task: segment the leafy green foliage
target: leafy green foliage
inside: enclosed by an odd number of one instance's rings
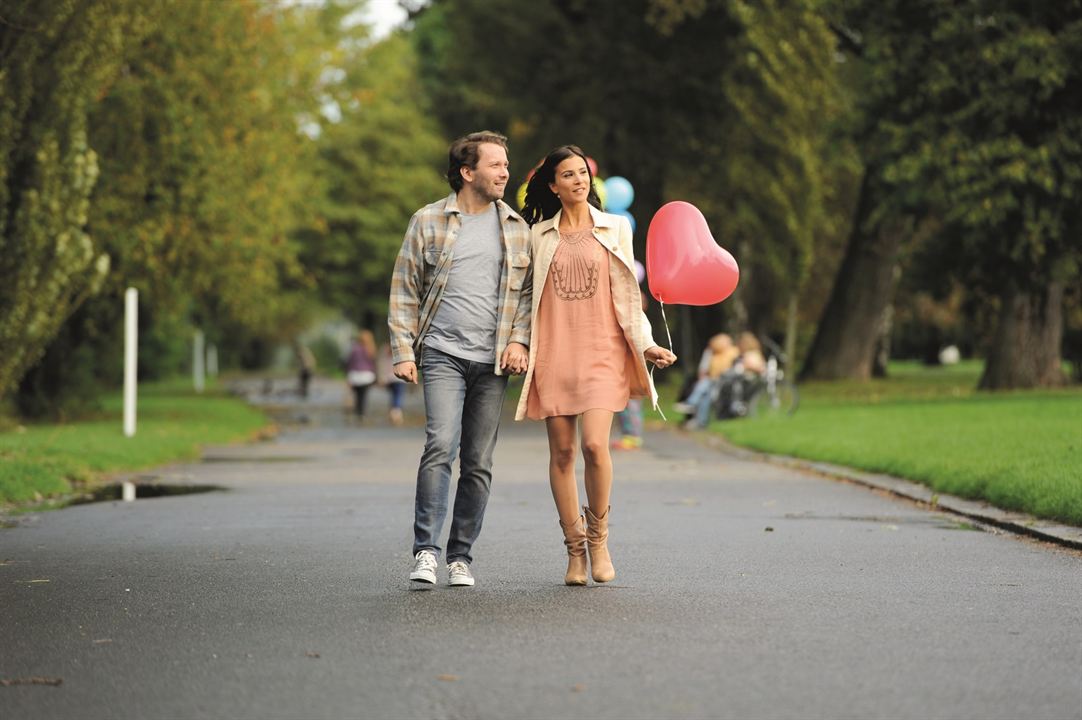
[[[636,199],[629,211],[638,219],[640,254],[651,215],[667,200],[686,199],[703,210],[719,243],[735,252],[741,265],[756,276],[755,325],[775,327],[790,294],[804,282],[817,237],[836,232],[823,211],[828,133],[841,108],[832,52],[833,36],[811,2],[782,3],[658,0],[517,3],[509,0],[443,0],[421,13],[412,35],[421,55],[423,78],[448,135],[488,126],[506,131],[511,140],[513,174],[521,180],[535,159],[560,143],[576,142],[600,162],[602,176],[623,175],[635,185]]]
[[[92,140],[102,157],[103,176],[90,221],[115,260],[109,289],[118,297],[126,284],[140,288],[143,302],[165,310],[170,307],[190,312],[195,323],[212,333],[224,327],[246,326],[253,334],[274,328],[296,300],[286,289],[303,285],[294,247],[287,241],[288,230],[304,216],[310,141],[298,130],[297,114],[316,105],[316,99],[301,92],[306,78],[289,65],[297,19],[268,7],[244,3],[189,3],[171,0],[143,37],[126,51],[124,70],[103,94],[92,115]]]
[[[312,224],[295,235],[303,245],[302,260],[313,276],[322,300],[362,325],[375,325],[375,318],[386,315],[391,271],[410,217],[421,206],[439,199],[450,191],[441,173],[447,146],[430,114],[419,83],[414,49],[404,37],[396,34],[377,44],[360,47],[337,58],[344,80],[328,90],[342,116],[335,122],[324,122],[318,142],[319,154],[316,166],[321,192],[314,198],[318,215]]]
[[[3,241],[13,245],[4,270],[14,279],[0,302],[13,306],[0,325],[10,329],[3,345],[35,349],[8,377],[0,371],[0,396],[7,394],[51,340],[49,350],[20,385],[17,407],[25,414],[63,416],[76,408],[96,383],[117,381],[123,289],[132,285],[140,291],[141,378],[155,378],[183,369],[194,325],[221,347],[225,363],[239,356],[255,338],[283,338],[303,324],[310,281],[300,265],[289,231],[308,220],[315,144],[301,130],[301,121],[318,109],[323,35],[312,8],[246,3],[112,0],[104,3],[44,3],[54,13],[26,10],[42,27],[41,43],[60,49],[34,60],[57,123],[71,124],[70,158],[61,158],[47,141],[36,157],[53,199],[43,200],[39,190],[26,191]],[[69,52],[86,58],[85,78],[49,85],[58,72],[76,72],[63,64]],[[53,115],[25,117],[26,133],[41,133]],[[57,34],[82,32],[87,22],[101,24],[102,30],[85,38]],[[58,334],[59,325],[88,296],[92,297]],[[46,322],[27,314],[35,302]],[[17,153],[5,168],[21,169]],[[72,368],[76,355],[90,363]],[[16,332],[29,336],[16,343]]]
[[[876,184],[876,207],[869,224],[907,217],[916,221],[904,248],[913,254],[903,283],[904,305],[914,306],[921,295],[943,301],[957,286],[966,288],[965,305],[969,322],[993,325],[994,333],[982,326],[990,361],[980,384],[989,388],[1055,384],[1062,380],[1059,364],[1065,284],[1077,276],[1082,258],[1082,71],[1082,2],[1049,3],[973,0],[945,5],[932,0],[884,3],[843,0],[829,3],[846,45],[856,49],[861,72],[854,74],[862,153]],[[1067,302],[1079,302],[1076,291]]]
[[[86,231],[90,196],[99,175],[98,157],[87,141],[87,110],[104,80],[116,71],[124,34],[132,24],[134,13],[121,0],[87,3],[70,0],[16,0],[4,5],[4,22],[0,24],[0,198],[0,346],[0,397],[6,394],[38,358],[65,318],[86,296],[96,291],[109,268],[108,258]]]
[[[939,2],[902,3],[887,14],[879,3],[860,26],[871,62],[877,67],[867,87],[869,112],[878,115],[878,134],[891,160],[884,168],[885,179],[896,188],[893,199],[932,208],[943,218],[946,236],[960,239],[966,247],[965,263],[956,268],[968,280],[994,289],[1010,281],[1028,289],[1077,275],[1082,254],[1082,108],[1082,3],[1075,1],[1047,4],[971,0],[944,8]],[[906,19],[905,32],[885,19],[892,15]]]

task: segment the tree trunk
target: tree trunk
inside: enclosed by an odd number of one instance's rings
[[[675,352],[679,352],[683,367],[687,373],[693,373],[698,363],[701,350],[701,342],[697,336],[692,318],[691,308],[686,305],[680,305],[679,309],[682,331],[678,351],[676,347],[670,348]],[[659,333],[655,331],[655,341]]]
[[[874,169],[865,169],[852,229],[842,264],[837,274],[830,298],[824,309],[812,344],[801,373],[801,379],[838,379],[849,378],[867,380],[870,376],[874,351],[884,309],[890,304],[895,285],[894,268],[907,224],[899,222],[869,224],[869,220],[876,207]]]
[[[795,357],[798,327],[798,305],[799,293],[795,290],[790,293],[787,311],[786,329],[783,349],[787,359],[787,372],[790,368],[795,366]]]
[[[894,308],[892,304],[888,304],[882,313],[877,331],[877,338],[873,355],[872,370],[872,376],[878,378],[886,378],[888,374],[888,367],[891,354],[891,338],[893,327]]]
[[[1004,288],[1001,298],[1001,306],[994,338],[979,385],[979,389],[992,390],[1057,386],[1065,383],[1061,357],[1064,319],[1063,313],[1065,286],[1064,281],[1056,281],[1035,292],[1026,292],[1011,284]]]
[[[728,333],[733,336],[735,342],[738,332],[747,329],[749,318],[748,299],[754,275],[750,244],[745,241],[740,241],[738,248],[738,255],[741,259],[739,282],[734,292],[726,301],[728,305],[730,325],[727,329]]]

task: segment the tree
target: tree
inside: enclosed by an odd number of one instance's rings
[[[775,328],[805,278],[814,239],[826,227],[822,207],[823,144],[834,108],[833,67],[829,30],[809,2],[739,2],[662,0],[513,3],[509,1],[447,0],[435,3],[419,15],[412,35],[422,57],[422,73],[448,135],[488,126],[506,130],[511,139],[513,172],[521,180],[535,159],[558,144],[577,142],[600,162],[604,174],[630,178],[637,192],[631,211],[639,221],[638,243],[641,254],[650,215],[669,199],[689,199],[703,210],[718,240],[733,251],[755,286],[745,282],[739,299],[750,310],[744,323],[760,332]],[[717,328],[717,309],[698,312]]]
[[[837,2],[840,44],[855,49],[861,69],[857,84],[865,175],[849,247],[805,367],[805,377],[867,377],[878,315],[889,303],[898,253],[922,234],[933,233],[957,279],[980,293],[999,296],[1000,311],[981,387],[1024,387],[1059,382],[1064,287],[1079,266],[1080,124],[1078,59],[1082,50],[1080,3],[1037,4],[975,0],[947,5],[931,1],[889,3]]]
[[[78,0],[12,0],[0,12],[0,273],[0,374],[0,397],[6,397],[29,367],[38,359],[62,322],[81,301],[98,289],[109,268],[109,259],[87,231],[89,199],[99,175],[98,157],[87,142],[87,112],[102,86],[117,71],[119,51],[127,34],[137,32],[137,15],[130,4],[116,0],[89,2]]]
[[[312,225],[297,232],[296,237],[303,247],[301,260],[313,277],[323,303],[340,309],[358,325],[374,325],[386,315],[391,273],[409,218],[420,206],[436,200],[450,192],[441,171],[447,147],[421,90],[414,51],[405,36],[393,35],[377,44],[345,45],[334,66],[341,70],[341,81],[327,90],[341,116],[323,123],[318,142],[319,155],[317,163],[320,192],[313,198],[317,215]]]
[[[80,382],[92,388],[118,380],[121,296],[126,285],[140,289],[140,377],[151,379],[186,369],[193,324],[223,347],[223,361],[237,358],[253,338],[278,337],[300,324],[309,287],[288,232],[306,220],[313,144],[301,131],[301,120],[320,106],[316,92],[322,34],[312,29],[311,8],[244,3],[188,3],[183,0],[163,0],[152,4],[137,2],[130,29],[112,50],[115,71],[95,87],[85,106],[83,122],[101,174],[85,208],[84,229],[111,260],[111,271],[100,281],[101,292],[82,305],[19,385],[18,406],[24,413],[64,415],[64,405],[80,398]],[[71,358],[79,356],[79,372],[70,371]]]
[[[894,297],[900,255],[928,210],[926,199],[919,193],[901,194],[883,175],[898,151],[892,142],[906,99],[918,97],[921,91],[920,66],[928,58],[930,28],[934,21],[900,2],[885,7],[843,0],[826,4],[826,13],[836,34],[836,42],[848,66],[844,74],[853,103],[851,129],[862,166],[859,190],[853,208],[844,252],[801,372],[802,379],[868,379],[872,374],[874,358],[884,319]]]
[[[980,2],[973,0],[954,13],[940,15],[934,38],[937,62],[927,64],[927,89],[924,112],[908,129],[905,154],[891,170],[901,187],[929,186],[942,193],[947,237],[962,245],[965,263],[957,272],[969,284],[999,298],[999,311],[979,387],[993,389],[1057,385],[1064,382],[1061,358],[1066,284],[1077,277],[1082,260],[1082,1],[1054,3]]]

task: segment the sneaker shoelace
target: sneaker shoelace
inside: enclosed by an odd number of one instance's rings
[[[430,553],[421,553],[417,560],[417,570],[435,570],[436,566],[436,561]]]
[[[449,572],[452,577],[459,577],[461,576],[468,577],[469,573],[468,566],[461,562],[453,562],[449,567]]]

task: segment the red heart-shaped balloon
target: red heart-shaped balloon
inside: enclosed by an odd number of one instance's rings
[[[739,269],[732,255],[716,243],[702,213],[694,206],[684,201],[672,201],[660,208],[651,220],[648,231],[646,265],[650,291],[654,298],[664,303],[694,305],[711,305],[724,301],[735,289],[739,279]]]

